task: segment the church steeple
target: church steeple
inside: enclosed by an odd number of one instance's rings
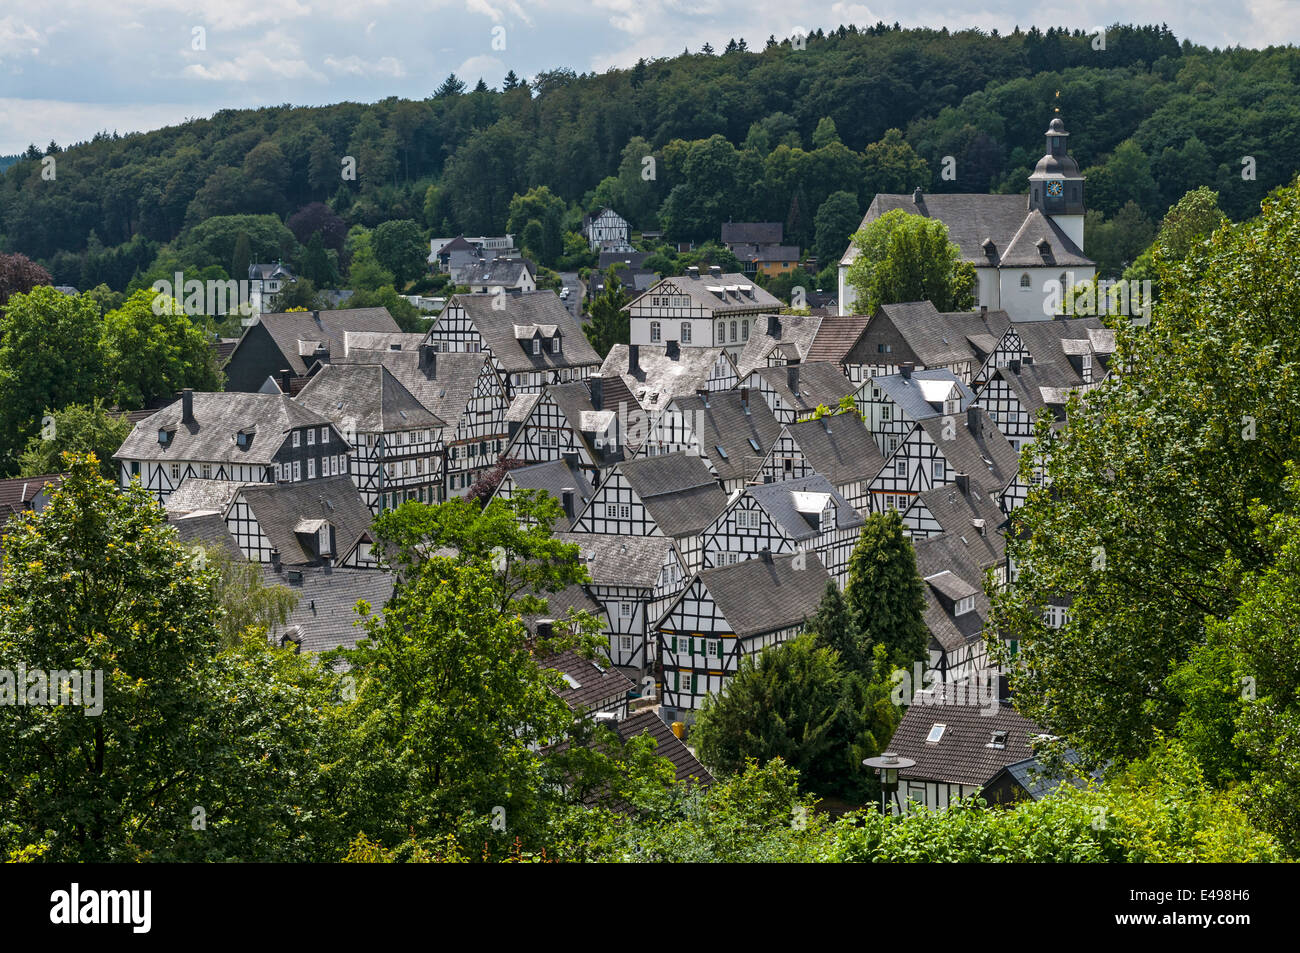
[[[1029,177],[1028,208],[1035,209],[1050,217],[1082,248],[1082,220],[1084,213],[1084,179],[1075,160],[1068,152],[1067,142],[1069,135],[1061,118],[1057,115],[1053,117],[1045,133],[1046,151]]]

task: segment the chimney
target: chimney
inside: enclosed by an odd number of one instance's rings
[[[588,380],[590,392],[590,398],[592,406],[595,411],[599,411],[603,410],[603,376],[599,373],[593,373]]]
[[[628,347],[628,370],[630,374],[635,375],[640,373],[639,360],[639,344],[630,344]]]
[[[910,379],[915,368],[914,362],[905,362],[900,365],[900,370],[901,376],[905,379]]]
[[[955,476],[955,480],[958,491],[964,496],[968,495],[969,491],[969,474],[959,472]]]
[[[561,495],[563,510],[570,523],[574,519],[575,488],[571,487],[564,487]]]
[[[913,197],[914,204],[919,205],[923,203],[923,191],[919,186],[914,190]]]
[[[193,426],[196,423],[193,411],[193,388],[186,388],[181,391],[182,403],[182,424]]]
[[[282,392],[286,394],[290,393],[291,388],[292,372],[288,369],[280,369],[280,383]]]
[[[968,427],[973,436],[979,437],[981,428],[980,423],[979,408],[972,403],[967,409]]]
[[[709,270],[710,275],[716,277],[720,277],[722,273],[721,267],[718,265],[710,265]]]
[[[666,342],[666,355],[669,360],[678,360],[680,357],[680,351],[679,342],[676,340],[670,340]]]
[[[765,548],[761,551],[760,556],[763,562],[770,564],[772,563],[772,554],[770,548]]]
[[[797,392],[799,377],[799,365],[796,363],[792,363],[787,366],[787,383],[791,391]]]
[[[437,354],[434,344],[422,343],[418,347],[419,355],[419,368],[425,371],[430,378],[436,377]]]
[[[687,276],[693,279],[698,279],[700,276],[700,274],[698,266],[690,266],[687,270]]]
[[[1013,358],[1007,363],[1012,373],[1018,374],[1021,369],[1021,360],[1018,358]]]
[[[767,336],[775,338],[780,336],[780,326],[779,317],[775,314],[769,314],[767,325]]]
[[[750,415],[749,402],[749,387],[740,387],[740,396],[745,415]]]

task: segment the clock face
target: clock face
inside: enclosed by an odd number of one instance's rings
[[[1050,197],[1059,198],[1063,193],[1063,181],[1058,179],[1048,180],[1046,187],[1046,194]]]

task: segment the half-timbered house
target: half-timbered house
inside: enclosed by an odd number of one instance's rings
[[[615,211],[607,207],[603,207],[595,213],[584,216],[582,224],[582,234],[588,241],[591,250],[598,251],[605,247],[620,248],[629,247],[630,233],[630,223]]]
[[[747,377],[759,368],[783,366],[807,361],[819,326],[823,320],[822,316],[781,314],[773,312],[760,315],[753,323],[753,327],[736,363],[738,376]]]
[[[742,379],[739,386],[761,396],[780,424],[791,424],[811,416],[821,405],[836,411],[841,400],[855,391],[836,365],[822,362],[814,364],[798,363],[758,368]]]
[[[746,387],[724,392],[703,391],[696,395],[676,397],[660,412],[651,418],[646,438],[641,442],[637,457],[644,457],[680,452],[692,453],[704,460],[728,493],[758,481],[760,469],[782,428],[764,401],[754,399],[752,390]]]
[[[351,446],[348,471],[373,515],[394,499],[433,503],[444,499],[442,432],[446,423],[425,407],[383,364],[339,363],[322,368],[294,399],[332,422],[343,433]]]
[[[605,406],[626,416],[638,410],[651,414],[663,409],[673,398],[693,395],[702,389],[713,392],[733,389],[738,379],[734,363],[724,348],[682,346],[674,340],[660,346],[615,344],[611,349],[600,370],[604,385]],[[630,444],[628,450],[637,450],[637,444]]]
[[[911,430],[916,421],[939,416],[963,415],[976,395],[948,369],[917,370],[905,362],[897,375],[873,375],[860,385],[854,395],[855,405],[875,439],[882,454],[890,456]]]
[[[786,425],[759,472],[764,482],[780,482],[820,474],[826,477],[840,494],[863,516],[870,512],[869,487],[886,462],[861,418],[855,413],[840,413]]]
[[[426,335],[426,342],[440,352],[486,352],[506,386],[508,396],[539,392],[545,385],[582,381],[599,368],[601,361],[575,320],[555,293],[548,290],[525,293],[515,292],[453,295]]]
[[[661,345],[672,339],[683,345],[725,348],[734,361],[738,358],[755,322],[765,313],[779,311],[783,306],[780,301],[742,274],[721,272],[716,266],[703,276],[697,267],[691,266],[685,275],[663,279],[624,307],[630,314],[630,343],[640,345]]]
[[[800,559],[798,555],[774,556],[769,552],[727,567],[702,570],[688,583],[683,592],[672,601],[657,626],[662,677],[661,697],[664,719],[692,723],[706,695],[722,693],[729,678],[737,672],[741,658],[759,653],[763,648],[785,642],[802,632],[808,619],[814,615],[831,578],[817,559]]]
[[[225,367],[226,380],[225,391],[260,392],[269,379],[277,382],[278,389],[285,393],[293,392],[292,382],[303,382],[317,366],[335,360],[344,350],[344,336],[349,331],[397,333],[400,329],[385,307],[261,314],[244,330]]]
[[[506,418],[509,440],[504,454],[507,458],[531,463],[565,459],[573,461],[591,480],[604,468],[624,458],[619,414],[604,406],[601,375],[595,375],[586,383],[580,382],[546,386],[541,392],[516,395]]]
[[[899,373],[903,364],[909,363],[918,369],[946,368],[968,385],[993,352],[1011,320],[1003,311],[939,312],[930,301],[881,305],[844,358],[845,365],[858,368],[863,378]]]
[[[244,485],[236,492],[224,515],[229,532],[248,560],[274,566],[339,566],[357,569],[375,568],[377,563],[372,551],[373,539],[370,534],[371,515],[352,480],[344,474],[313,482]]]
[[[1114,331],[1106,328],[1099,317],[1083,317],[1013,325],[1005,329],[992,352],[973,378],[972,387],[979,396],[996,369],[1013,366],[1039,368],[1046,378],[1085,385],[1099,383],[1107,375],[1115,348]],[[1068,384],[1055,384],[1045,381],[1046,386],[1068,386]]]
[[[663,535],[675,541],[685,560],[689,571],[694,572],[701,563],[700,532],[713,521],[726,505],[726,496],[708,466],[697,456],[679,453],[622,462],[606,471],[595,490],[592,500],[574,523],[575,532],[638,536]]]
[[[936,487],[955,485],[959,475],[967,475],[972,484],[996,496],[1000,507],[1008,513],[1023,501],[1028,489],[1018,478],[1018,455],[985,412],[972,403],[964,414],[946,415],[919,420],[890,457],[870,485],[871,506],[876,513],[888,510],[906,511],[917,494]]]
[[[187,388],[180,399],[137,423],[113,458],[119,462],[121,486],[126,487],[135,478],[163,504],[181,483],[191,477],[249,483],[313,481],[347,473],[349,448],[340,431],[325,418],[285,396],[244,393],[195,393]]]
[[[586,476],[576,464],[565,458],[516,468],[507,471],[493,493],[492,499],[511,499],[519,490],[536,490],[544,492],[561,504],[562,513],[552,528],[556,532],[568,531],[576,515],[586,507],[594,492]]]
[[[733,493],[725,510],[701,535],[704,568],[732,565],[744,559],[757,558],[764,551],[777,555],[801,553],[818,559],[842,589],[846,581],[849,558],[864,524],[863,518],[831,484],[827,478],[820,474],[779,483],[754,485]]]
[[[899,771],[899,788],[892,796],[892,813],[905,813],[918,809],[943,810],[960,798],[976,796],[1002,769],[1033,756],[1032,742],[1044,734],[1042,728],[1019,713],[1009,703],[973,704],[957,686],[947,685],[912,701],[886,748],[916,763]]]

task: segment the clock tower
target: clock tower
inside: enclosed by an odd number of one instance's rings
[[[1083,196],[1084,180],[1077,163],[1068,153],[1066,142],[1069,136],[1060,117],[1056,116],[1052,119],[1046,132],[1047,152],[1038,162],[1029,179],[1030,187],[1028,205],[1030,210],[1038,210],[1053,220],[1082,252],[1083,247],[1084,200]]]

